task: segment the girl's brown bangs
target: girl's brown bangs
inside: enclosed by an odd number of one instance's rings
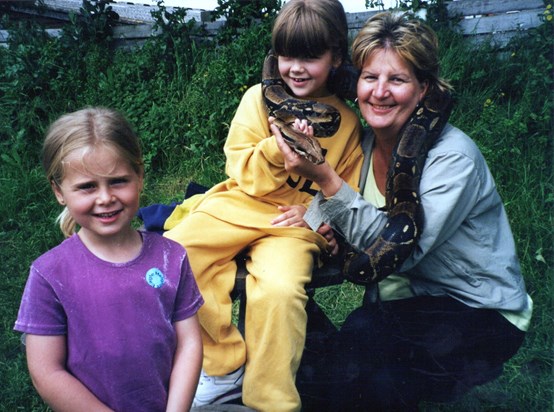
[[[315,31],[307,30],[299,25],[291,26],[274,34],[274,42],[273,46],[276,54],[289,57],[318,58],[329,49],[324,46],[328,44],[328,39],[320,37]]]

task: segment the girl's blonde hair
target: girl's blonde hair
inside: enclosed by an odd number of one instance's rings
[[[42,164],[48,180],[52,184],[60,186],[64,178],[64,160],[68,155],[76,150],[86,149],[85,153],[101,145],[110,148],[132,167],[139,177],[143,175],[144,169],[139,139],[128,122],[121,114],[114,110],[105,108],[87,108],[63,115],[50,125],[42,149]],[[68,237],[75,233],[76,222],[65,208],[58,218],[61,229],[65,236]]]
[[[272,32],[272,48],[277,55],[291,57],[318,58],[330,49],[335,59],[341,59],[343,63],[348,60],[348,28],[344,9],[339,0],[292,0],[284,4],[275,21]]]
[[[375,15],[368,20],[356,37],[352,45],[352,62],[358,69],[362,69],[364,63],[376,50],[383,49],[393,50],[413,67],[416,77],[420,83],[428,82],[430,89],[435,87],[444,91],[452,89],[446,80],[442,79],[439,74],[439,58],[438,53],[439,47],[437,35],[429,26],[405,13],[398,13],[384,12]]]

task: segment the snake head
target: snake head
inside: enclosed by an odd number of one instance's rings
[[[298,131],[290,125],[285,123],[279,119],[275,119],[274,123],[279,129],[284,140],[291,149],[311,162],[317,165],[322,164],[325,160],[322,148],[317,138],[305,135],[305,134]]]

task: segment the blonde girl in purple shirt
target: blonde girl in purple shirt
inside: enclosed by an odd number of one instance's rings
[[[202,358],[202,345],[196,312],[203,302],[190,268],[186,251],[179,244],[155,234],[136,231],[130,224],[138,209],[143,182],[143,165],[138,138],[126,120],[118,112],[101,108],[88,108],[63,116],[51,125],[43,146],[43,166],[58,203],[65,207],[58,220],[67,240],[33,261],[14,329],[26,334],[26,351],[29,370],[34,385],[45,402],[55,411],[182,411],[190,408],[198,381]]]

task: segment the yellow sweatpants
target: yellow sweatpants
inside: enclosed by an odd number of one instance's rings
[[[259,411],[298,411],[301,407],[300,397],[295,385],[295,377],[300,363],[305,341],[307,316],[305,310],[307,299],[304,287],[310,280],[314,262],[320,250],[318,245],[304,239],[268,234],[268,230],[233,225],[201,212],[195,212],[165,234],[169,238],[181,243],[186,249],[197,282],[205,302],[198,313],[203,330],[204,357],[203,368],[208,375],[217,376],[225,375],[246,363],[243,387],[243,404]],[[232,304],[230,293],[233,288],[236,272],[235,255],[246,249],[248,257],[246,265],[249,275],[246,282],[247,303],[245,321],[245,340],[232,322]]]

